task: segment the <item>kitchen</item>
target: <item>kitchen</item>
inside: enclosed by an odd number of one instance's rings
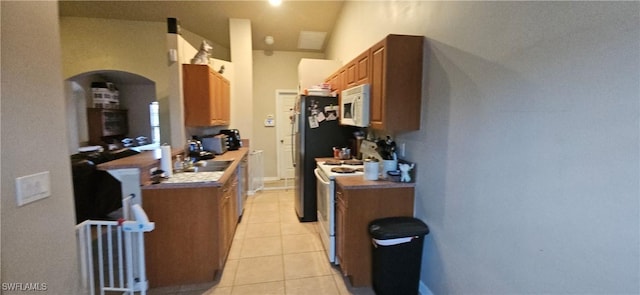
[[[363,49],[391,31],[423,35],[429,39],[428,60],[420,131],[401,136],[407,143],[407,156],[418,163],[420,173],[416,203],[417,215],[425,217],[433,231],[426,240],[422,279],[434,293],[471,293],[475,291],[514,293],[535,292],[584,292],[633,293],[637,288],[637,267],[630,264],[636,260],[637,231],[630,229],[638,218],[632,212],[637,206],[634,181],[626,181],[638,174],[635,167],[637,135],[611,138],[612,134],[636,134],[637,88],[637,44],[632,41],[637,34],[637,3],[384,3],[347,2],[342,14],[353,22],[343,21],[333,40],[337,43],[361,41]],[[64,103],[47,101],[38,89],[21,83],[19,72],[6,72],[39,59],[41,48],[22,46],[19,53],[4,46],[21,38],[4,30],[15,29],[21,37],[55,51],[59,42],[56,29],[59,20],[54,13],[24,4],[3,3],[3,107],[17,110],[16,115],[2,112],[3,136],[16,136],[35,146],[42,142],[59,143],[63,148],[53,146],[52,153],[66,155]],[[53,196],[40,202],[48,208],[35,205],[16,208],[12,198],[3,198],[2,209],[3,280],[25,281],[34,278],[51,283],[51,292],[70,293],[63,283],[73,281],[74,263],[52,261],[38,252],[26,256],[16,230],[26,225],[33,234],[28,239],[36,250],[40,244],[59,250],[60,257],[74,257],[72,242],[46,243],[42,239],[52,233],[63,233],[73,240],[72,232],[61,225],[53,228],[39,226],[41,222],[22,218],[19,213],[54,218],[73,213],[68,187],[53,186]],[[45,170],[65,170],[68,161],[51,159],[45,155],[26,154],[3,140],[3,184],[12,182],[15,177]],[[5,17],[5,12],[16,12],[21,16],[37,14],[42,33],[7,25],[18,17]],[[48,112],[59,115],[49,124],[61,128],[45,133],[17,113],[29,113],[50,119]],[[51,85],[61,71],[54,63],[38,69],[52,75],[27,81]],[[349,60],[360,50],[346,48],[341,51],[329,48],[327,58]],[[255,72],[267,73],[280,56],[277,52],[272,60],[255,58]],[[43,273],[29,278],[19,274],[37,264]],[[358,36],[359,26],[370,26],[377,36]],[[70,175],[52,174],[53,183],[69,183]],[[168,78],[144,74],[162,85],[167,85]],[[2,185],[3,196],[13,196],[11,185]],[[19,65],[4,59],[10,52],[20,60]],[[96,21],[91,28],[103,30],[108,22]],[[167,97],[168,87],[160,86],[157,97]],[[53,106],[46,112],[35,107],[41,103]],[[19,90],[5,87],[9,81],[22,86]],[[616,80],[615,86],[601,84],[605,80]],[[50,261],[46,267],[39,264],[44,258]],[[267,113],[257,116],[261,125]],[[618,277],[614,285],[606,277]],[[466,284],[454,283],[463,277]],[[132,60],[124,55],[124,64]],[[59,85],[52,90],[62,93]],[[166,42],[163,35],[156,42]],[[565,273],[576,273],[567,279]]]
[[[163,168],[170,176],[168,180],[159,180],[151,184],[142,176],[142,199],[149,218],[157,224],[157,229],[147,235],[146,249],[149,285],[153,288],[211,282],[214,273],[219,275],[231,251],[230,247],[237,220],[242,218],[243,204],[247,197],[231,198],[230,205],[211,203],[210,194],[226,195],[225,190],[232,195],[246,191],[246,185],[240,185],[247,173],[238,171],[238,176],[228,176],[228,170],[235,171],[238,160],[246,157],[246,148],[236,147],[229,151],[207,147],[217,140],[220,148],[222,139],[217,136],[190,140],[185,148],[196,164],[207,163],[202,167],[196,166],[197,173],[178,173],[171,175],[171,166]],[[316,221],[314,166],[316,158],[334,155],[341,146],[340,160],[351,161],[350,148],[344,147],[356,129],[358,134],[367,135],[362,145],[372,144],[374,129],[362,133],[369,124],[369,105],[383,105],[382,116],[372,116],[370,120],[397,132],[418,128],[416,123],[411,127],[407,122],[418,122],[419,118],[403,117],[404,125],[398,123],[390,114],[409,113],[419,105],[423,40],[421,36],[388,35],[379,43],[384,49],[385,66],[376,62],[361,64],[357,67],[372,68],[372,77],[380,76],[387,86],[378,96],[369,94],[382,86],[374,81],[353,87],[348,84],[327,86],[324,95],[308,96],[296,103],[293,128],[297,130],[292,138],[303,139],[301,144],[296,143],[294,151],[296,157],[304,155],[305,159],[296,160],[296,173],[294,202],[299,219],[306,222]],[[356,239],[349,238],[345,231],[381,217],[413,215],[413,184],[408,173],[401,175],[406,184],[399,184],[400,178],[393,182],[385,169],[380,172],[384,180],[378,181],[378,168],[368,182],[344,186],[346,201],[351,194],[366,194],[366,189],[380,195],[382,205],[387,194],[403,206],[366,206],[367,215],[353,220],[351,226],[344,225],[344,230],[335,232],[337,238],[342,231],[345,245],[354,243],[348,247],[338,247],[342,263],[341,268],[354,287],[371,287],[368,255],[359,255],[368,252],[369,239],[361,235]],[[380,149],[372,148],[361,155],[357,144],[353,143],[353,159],[371,156],[380,159],[380,166],[392,172],[406,164],[398,164],[393,142],[389,139],[376,142]],[[189,109],[192,74],[190,69],[208,68],[201,65],[183,65],[185,109]],[[208,168],[226,159],[233,163],[227,168],[220,178],[206,180]],[[413,79],[403,79],[402,88],[394,87],[394,77],[387,73],[397,72],[398,67],[412,75]],[[376,101],[391,99],[390,93],[401,94],[404,103],[387,104]],[[319,201],[329,197],[333,208],[333,191],[327,195],[317,195]],[[346,209],[344,214],[336,216],[335,220],[350,220]],[[340,101],[337,97],[328,97],[331,91],[342,93]],[[110,167],[104,169],[118,169],[118,164],[104,163]],[[215,228],[221,228],[217,237],[206,233],[216,232]],[[357,208],[358,201],[354,198],[351,202],[352,208]],[[121,168],[130,167],[123,158]],[[201,261],[218,261],[212,266]],[[221,207],[220,212],[212,216],[206,212],[215,212]],[[377,44],[372,52],[382,52]],[[162,265],[178,265],[181,267],[167,268]],[[169,164],[174,161],[167,152],[167,158]],[[178,154],[174,159],[181,165],[181,159]],[[331,73],[327,72],[323,79],[329,80]],[[293,213],[294,206],[289,205],[288,212]],[[225,205],[231,209],[231,214],[226,213]],[[337,261],[330,257],[324,263]],[[193,119],[185,115],[187,124]],[[215,159],[211,161],[211,153],[216,153]],[[401,55],[396,48],[404,48]],[[326,250],[334,245],[323,245]],[[229,221],[228,215],[237,216]],[[336,178],[337,187],[342,183]],[[204,208],[211,208],[204,212],[200,212]],[[178,228],[171,224],[182,224]],[[418,287],[416,278],[415,284],[416,292]],[[335,227],[331,219],[331,228]],[[169,241],[178,241],[175,245]],[[348,262],[350,273],[346,267]]]

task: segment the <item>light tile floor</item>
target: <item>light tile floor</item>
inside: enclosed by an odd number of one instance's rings
[[[226,294],[236,295],[249,294],[274,294],[298,295],[311,294],[315,295],[374,294],[371,288],[354,288],[340,272],[339,267],[331,265],[326,257],[314,222],[300,223],[296,217],[292,190],[266,190],[249,197],[242,220],[238,225],[227,261],[222,272],[213,283],[205,284],[166,287],[149,290],[148,294],[178,294],[182,295],[201,294],[211,295]]]

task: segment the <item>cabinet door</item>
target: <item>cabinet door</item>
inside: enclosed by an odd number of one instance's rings
[[[234,176],[229,181],[231,182],[229,188],[227,192],[229,199],[230,206],[229,207],[229,212],[228,219],[229,217],[228,230],[229,240],[227,245],[230,249],[233,239],[237,223],[237,178],[234,173]]]
[[[347,68],[345,65],[340,71],[338,80],[339,78],[341,86],[341,91],[342,91],[348,88],[348,81],[347,72]]]
[[[144,208],[150,220],[156,223],[156,228],[152,231],[145,234],[145,248],[147,277],[151,288],[155,287],[212,282],[217,271],[223,269],[219,257],[219,245],[221,238],[219,234],[219,196],[216,189],[210,187],[147,189],[143,186],[141,195],[144,200]]]
[[[222,76],[206,65],[199,65],[183,64],[183,84],[184,104],[185,126],[211,126],[228,125],[230,115],[230,83]]]
[[[326,82],[332,85],[331,86],[332,91],[337,91],[335,92],[340,93],[342,89],[342,86],[340,82],[339,77],[340,77],[339,72],[337,72],[333,74],[328,78],[324,81]]]
[[[385,71],[386,67],[385,62],[385,43],[384,40],[371,47],[371,72],[370,83],[371,81],[370,90],[370,124],[372,128],[379,129],[383,128],[385,101],[384,103],[385,79]]]
[[[371,51],[367,50],[355,59],[356,71],[355,84],[360,85],[369,83],[369,78],[370,64],[369,66],[370,58],[370,52]]]
[[[221,84],[220,77],[213,74],[210,68],[209,77],[210,85],[212,85],[211,90],[209,94],[210,95],[209,114],[210,125],[215,125],[220,118],[221,105],[219,98],[222,92],[220,86]]]
[[[219,189],[221,190],[220,195],[222,199],[221,204],[221,240],[220,245],[221,253],[220,257],[221,265],[223,265],[228,255],[234,236],[237,223],[237,178],[235,174]]]
[[[353,61],[347,65],[346,68],[346,85],[345,89],[347,89],[356,86],[356,81],[357,71],[356,67],[357,65],[356,61]]]
[[[224,188],[223,187],[220,197],[222,198],[221,202],[220,211],[220,241],[219,245],[220,249],[219,264],[222,268],[226,260],[229,250],[228,246],[231,241],[231,238],[229,234],[230,210],[230,206],[231,206],[229,197]]]
[[[210,123],[209,118],[211,111],[211,102],[215,95],[211,92],[212,82],[212,78],[209,74],[209,68],[205,65],[201,65],[183,64],[183,84],[184,106],[185,125],[190,126],[206,126]]]
[[[213,76],[214,86],[214,91],[215,95],[212,99],[211,120],[211,126],[228,125],[230,116],[230,85],[229,81],[219,74],[211,70],[211,75]]]
[[[230,121],[230,82],[227,80],[223,78],[221,88],[222,86],[221,107],[221,121],[222,125],[228,125]]]

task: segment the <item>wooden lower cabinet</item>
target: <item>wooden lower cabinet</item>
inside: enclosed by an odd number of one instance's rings
[[[353,286],[372,286],[371,276],[372,244],[368,229],[369,223],[375,219],[398,216],[413,216],[414,192],[414,187],[389,188],[345,189],[339,183],[336,187],[336,252],[343,275],[348,276]]]
[[[199,187],[155,189],[143,189],[144,208],[150,220],[155,222],[155,230],[145,234],[146,271],[150,287],[156,287],[210,282],[214,281],[217,272],[223,269],[233,238],[237,222],[236,212],[237,200],[236,196],[237,178],[233,176],[221,187]]]

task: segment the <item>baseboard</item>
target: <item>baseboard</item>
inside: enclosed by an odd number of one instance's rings
[[[421,281],[419,283],[419,291],[420,295],[433,295],[433,294],[429,288]]]
[[[263,177],[263,182],[276,181],[280,180],[280,178],[276,177]]]

